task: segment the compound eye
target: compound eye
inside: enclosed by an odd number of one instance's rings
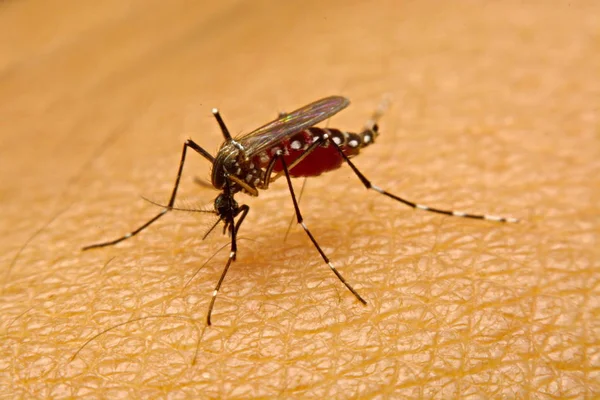
[[[215,199],[214,206],[215,210],[219,212],[219,214],[225,205],[225,201],[224,196],[225,195],[221,194]]]

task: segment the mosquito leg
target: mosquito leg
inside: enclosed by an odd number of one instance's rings
[[[377,108],[370,117],[365,124],[364,129],[367,130],[373,130],[377,124],[380,118],[385,114],[389,107],[391,102],[391,98],[389,96],[385,96]]]
[[[249,211],[249,206],[243,205],[239,207],[238,211],[241,215],[237,222],[234,226],[232,230],[231,241],[231,247],[230,254],[224,269],[218,282],[212,294],[212,297],[209,306],[207,314],[207,325],[211,326],[211,316],[218,293],[227,273],[229,268],[232,263],[236,259],[237,247],[237,232]],[[233,220],[234,216],[231,216],[231,224],[234,224]]]
[[[290,232],[295,218],[292,216],[288,225],[288,227],[284,236],[283,242],[285,243]],[[304,177],[300,192],[298,196],[298,203],[300,202],[303,195],[306,184],[307,179]],[[288,113],[283,111],[278,113],[278,118],[282,118],[288,115]],[[267,188],[270,180],[271,172],[272,172],[272,168],[271,167],[271,171],[267,170],[268,172],[269,173],[265,175],[269,178],[266,181]],[[329,123],[330,119],[327,120],[327,125],[329,125]]]
[[[162,217],[164,215],[171,210],[174,204],[185,161],[187,149],[188,147],[196,151],[210,162],[214,162],[214,157],[205,150],[189,138],[184,144],[177,174],[173,190],[167,206],[151,219],[136,229],[123,236],[113,240],[90,245],[83,247],[82,250],[86,250],[114,245],[118,243],[134,236]]]
[[[458,217],[502,222],[515,223],[519,221],[517,218],[510,218],[491,215],[479,214],[472,214],[459,211],[440,209],[416,203],[400,197],[388,192],[381,188],[371,183],[357,168],[339,146],[333,140],[329,140],[336,148],[345,161],[351,168],[367,189],[372,189],[379,193],[389,197],[406,205],[413,208],[436,213],[441,214]]]
[[[297,217],[297,221],[302,227],[325,262],[339,279],[352,293],[360,302],[366,305],[367,303],[349,283],[345,279],[338,271],[322,250],[314,237],[304,222],[298,204],[294,191],[287,165],[280,152],[276,157],[282,162],[283,169],[288,185],[289,190],[291,195],[295,211]]]
[[[304,177],[300,191],[297,199],[298,203],[300,203],[306,186],[307,179],[308,178]],[[294,220],[294,216],[292,216],[288,225],[288,227],[284,236],[283,242],[285,243],[291,230]],[[284,112],[280,112],[279,115],[280,118],[285,116],[288,114]],[[326,127],[327,129],[332,118],[328,118],[326,123]],[[300,160],[296,162],[293,163],[293,165],[297,165],[304,158],[300,158]],[[290,169],[294,168],[292,166]]]
[[[297,199],[297,200],[299,204],[301,200],[306,186],[307,179],[306,176],[303,180],[300,192]],[[283,240],[285,243],[290,232],[295,219],[293,215],[288,225],[288,227],[284,236],[284,240]]]

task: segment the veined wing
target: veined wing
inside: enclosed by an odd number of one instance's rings
[[[285,138],[314,125],[332,116],[348,106],[351,102],[347,99],[340,96],[331,96],[316,101],[300,108],[277,119],[249,133],[239,136],[235,140],[243,146],[247,157],[251,157],[271,147]]]

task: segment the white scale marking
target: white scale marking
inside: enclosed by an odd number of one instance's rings
[[[354,147],[353,148],[358,146],[359,142],[356,140],[350,140],[348,144],[349,144],[350,147]]]
[[[492,221],[502,221],[504,218],[496,216],[490,215],[483,215],[484,219]]]
[[[215,297],[217,296],[218,292],[218,290],[214,290],[212,296]]]
[[[333,270],[337,270],[336,269],[332,263],[330,262],[328,262],[329,267]]]
[[[333,137],[333,139],[331,140],[333,140],[335,144],[340,145],[342,144],[342,140],[338,137],[336,136],[337,137]]]
[[[132,235],[132,233],[129,233],[125,235],[125,238],[130,238]]]
[[[230,253],[229,258],[234,258],[236,254],[236,253],[237,252],[233,251],[231,252]]]
[[[429,210],[430,208],[430,207],[423,205],[419,204],[415,204],[415,208],[423,210]]]
[[[461,217],[465,217],[467,214],[463,212],[457,211],[452,211],[452,215],[454,216]]]
[[[290,145],[291,148],[295,150],[297,150],[301,149],[302,145],[302,143],[298,140],[294,140]]]
[[[242,151],[246,150],[245,149],[240,143],[234,140],[231,140],[231,143],[238,149]]]
[[[371,188],[376,191],[383,194],[386,192],[381,188],[375,185],[371,185]]]

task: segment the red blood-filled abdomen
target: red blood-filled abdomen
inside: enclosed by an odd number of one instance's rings
[[[326,172],[337,169],[341,166],[343,159],[337,150],[332,144],[326,147],[318,147],[307,156],[297,165],[289,171],[291,177],[308,177],[317,176]],[[305,152],[302,150],[289,150],[289,155],[284,155],[284,159],[289,167],[292,163]],[[280,162],[275,164],[274,170],[276,173],[282,171],[283,168]]]
[[[283,151],[284,159],[290,170],[291,177],[308,177],[317,176],[340,167],[344,160],[337,149],[334,144],[327,141],[313,150],[300,162],[291,169],[292,164],[304,154],[317,137],[326,134],[324,129],[312,127],[299,133],[284,141],[258,155],[253,159],[253,163],[261,168],[267,168],[269,164],[278,151]],[[359,135],[353,134],[347,134],[335,129],[329,129],[327,132],[333,140],[338,140],[339,145],[344,154],[350,157],[357,155],[362,145],[362,139]],[[282,171],[284,166],[278,161],[274,166],[273,172],[276,174]],[[346,139],[350,137],[354,140],[349,143]],[[347,143],[354,144],[353,148]]]

